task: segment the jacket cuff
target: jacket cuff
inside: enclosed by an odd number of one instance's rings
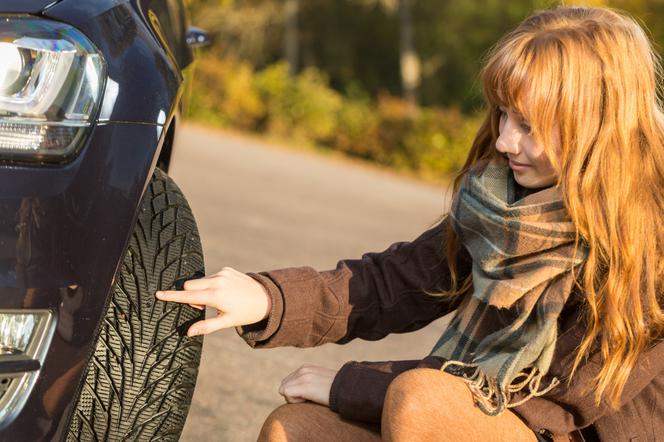
[[[339,300],[333,291],[329,288],[330,284],[321,273],[310,267],[297,267],[261,272],[257,275],[270,287],[270,292],[279,293],[282,297],[282,314],[278,329],[268,341],[262,342],[261,347],[269,348],[284,346],[305,347],[317,346],[339,318]]]
[[[339,398],[339,386],[343,377],[345,375],[344,371],[348,369],[349,365],[353,362],[347,362],[340,368],[335,377],[331,386],[329,398],[329,408],[333,411],[339,413],[338,396]]]
[[[406,361],[369,362],[350,361],[344,364],[338,372],[334,379],[331,387],[329,401],[330,409],[338,413],[344,418],[352,420],[380,424],[385,397],[390,383],[400,374],[409,369],[415,368],[418,364],[419,360],[408,360]]]
[[[268,317],[257,323],[234,327],[239,336],[245,340],[245,342],[253,348],[262,347],[260,342],[268,340],[279,328],[283,316],[284,306],[283,295],[279,289],[270,278],[256,273],[248,273],[246,274],[261,283],[268,293],[271,300],[271,309]]]

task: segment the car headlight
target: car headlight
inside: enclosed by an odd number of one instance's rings
[[[6,354],[19,354],[25,352],[38,320],[38,316],[34,314],[25,314],[27,313],[16,314],[0,313],[0,358]]]
[[[93,122],[101,100],[105,76],[105,67],[102,57],[87,38],[80,32],[66,24],[35,18],[13,16],[0,19],[0,159],[9,159],[51,161],[61,161],[76,152],[84,135]]]
[[[38,310],[20,309],[18,310],[0,310],[0,430],[10,422],[20,412],[37,380],[51,342],[56,327],[55,314],[49,310]]]

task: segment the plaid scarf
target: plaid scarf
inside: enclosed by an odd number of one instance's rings
[[[540,388],[541,379],[549,369],[557,336],[557,319],[571,291],[574,280],[572,269],[583,264],[588,250],[582,242],[574,257],[575,227],[569,218],[558,190],[555,186],[532,192],[519,200],[518,187],[509,167],[501,160],[493,160],[483,171],[477,166],[464,177],[450,213],[452,226],[473,260],[472,273],[473,293],[465,298],[430,354],[443,357],[447,361],[441,369],[461,377],[469,386],[477,404],[487,415],[497,415],[507,408],[521,404],[531,397],[543,395],[560,382],[554,377],[547,388]],[[511,394],[528,388],[527,396],[517,402],[511,400]]]

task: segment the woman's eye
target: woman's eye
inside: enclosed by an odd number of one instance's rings
[[[520,125],[521,129],[527,133],[527,134],[531,134],[532,130],[532,129],[527,123],[523,122],[522,122],[518,125]],[[506,118],[508,117],[508,113],[504,110],[502,108],[498,108],[499,115],[499,119],[501,122]]]

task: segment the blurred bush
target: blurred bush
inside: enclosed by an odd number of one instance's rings
[[[326,77],[315,68],[306,69],[294,79],[289,78],[287,62],[280,62],[267,67],[255,76],[255,86],[268,112],[266,124],[262,127],[269,132],[281,136],[286,136],[298,141],[311,141],[319,143],[328,144],[337,126],[337,115],[342,105],[343,98],[335,91],[329,88]]]
[[[207,55],[197,62],[195,74],[195,86],[192,91],[190,107],[189,111],[197,120],[227,127],[234,127],[245,130],[255,130],[258,122],[265,118],[266,106],[256,87],[256,75],[253,68],[249,63],[230,59],[224,59]]]
[[[456,108],[423,107],[415,110],[404,100],[384,92],[374,101],[358,86],[351,87],[343,94],[331,88],[325,74],[316,68],[307,68],[293,78],[289,77],[288,66],[285,62],[276,62],[257,72],[250,64],[231,57],[224,58],[204,53],[197,60],[194,89],[191,100],[190,117],[196,120],[226,127],[273,135],[302,143],[329,147],[347,154],[401,170],[414,172],[424,177],[436,180],[456,171],[461,167],[479,124],[478,117],[464,114]]]

